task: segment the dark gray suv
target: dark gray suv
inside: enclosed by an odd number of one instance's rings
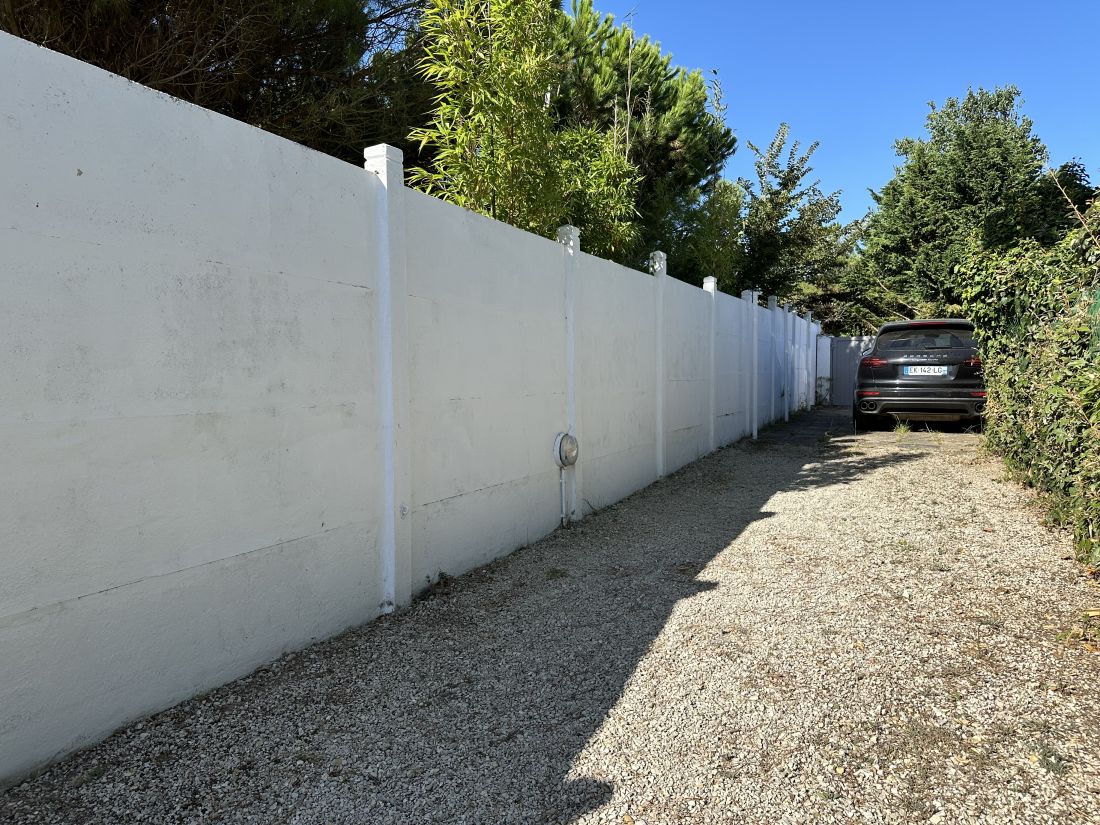
[[[981,361],[973,339],[973,323],[958,319],[932,319],[888,323],[881,327],[871,350],[864,353],[858,369],[853,410],[856,429],[870,429],[878,422],[898,418],[948,421],[979,420],[987,402]]]

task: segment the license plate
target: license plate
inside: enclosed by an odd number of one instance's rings
[[[949,369],[945,366],[931,366],[919,365],[917,366],[907,366],[903,367],[903,375],[910,376],[946,376]]]

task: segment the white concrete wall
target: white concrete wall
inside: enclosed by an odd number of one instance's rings
[[[577,366],[579,419],[578,434],[583,442],[582,474],[579,508],[584,512],[605,507],[655,480],[656,454],[656,329],[655,279],[649,275],[582,253],[579,263],[577,299],[577,352],[582,354]]]
[[[0,333],[0,664],[0,778],[11,777],[104,735],[123,722],[229,680],[290,649],[376,616],[379,602],[376,546],[378,475],[374,262],[376,180],[357,168],[0,33]]]
[[[716,435],[719,446],[725,445],[751,434],[751,363],[750,359],[751,349],[747,347],[745,331],[749,328],[747,319],[750,309],[749,305],[740,299],[723,293],[716,293],[717,320],[716,325]]]
[[[764,306],[750,305],[750,323],[753,315],[755,316],[757,343],[755,371],[757,378],[757,419],[760,426],[770,423],[773,419],[773,405],[770,393],[772,383],[773,365],[777,359],[774,352],[777,343],[774,339],[773,325],[772,320],[775,315]]]
[[[408,226],[431,227],[430,242],[407,245],[412,491],[412,587],[417,590],[436,579],[441,571],[456,576],[550,533],[561,517],[558,473],[552,451],[555,435],[565,427],[565,381],[563,246],[410,190],[405,190]]]
[[[709,297],[703,290],[683,282],[669,278],[664,290],[665,408],[665,472],[670,473],[709,452]]]
[[[581,461],[566,473],[566,514],[579,518],[782,416],[797,380],[804,404],[812,397],[811,336],[808,321],[671,279],[628,269],[403,188],[397,159],[373,153],[366,172],[0,32],[0,352],[0,722],[0,784],[105,735],[122,723],[234,678],[290,649],[375,617],[392,598],[399,606],[442,573],[460,574],[552,532],[561,517],[559,473],[551,452],[557,432],[572,429],[581,441]]]

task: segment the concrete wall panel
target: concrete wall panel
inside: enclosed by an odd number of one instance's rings
[[[104,735],[127,720],[238,676],[284,651],[378,615],[378,427],[375,276],[378,182],[362,170],[0,33],[1,250],[0,357],[0,553],[0,777],[11,777]]]
[[[406,218],[409,226],[432,227],[431,243],[410,243],[407,251],[413,538],[412,578],[414,590],[433,582],[441,572],[456,575],[505,554],[551,531],[560,519],[560,493],[552,449],[557,432],[566,429],[563,247],[414,191],[406,191]]]
[[[709,450],[709,373],[710,297],[701,289],[677,280],[669,279],[665,292],[665,419],[666,434],[665,469],[670,473],[703,455]]]
[[[751,432],[749,403],[751,399],[750,379],[746,369],[748,354],[744,345],[745,340],[744,329],[748,312],[747,304],[740,299],[723,293],[716,293],[716,304],[716,435],[719,446],[726,445],[743,437]]]
[[[656,478],[656,439],[655,284],[652,276],[583,253],[579,260],[577,300],[577,350],[580,354],[577,370],[583,473],[582,503],[586,509],[603,507],[651,483]]]

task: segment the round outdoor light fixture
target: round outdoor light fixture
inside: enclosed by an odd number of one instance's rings
[[[559,466],[563,468],[574,465],[577,461],[579,454],[579,443],[575,436],[568,433],[559,433],[556,438],[554,449],[554,457]]]

